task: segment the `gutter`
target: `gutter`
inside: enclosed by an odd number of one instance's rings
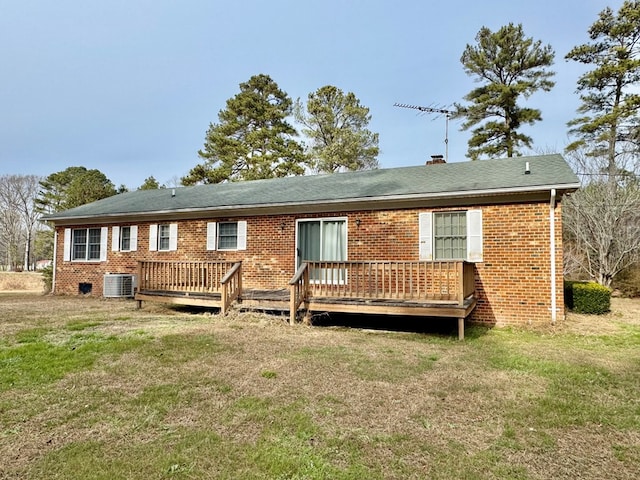
[[[58,232],[54,225],[54,241],[53,256],[52,275],[51,294],[55,293],[56,276],[57,264],[57,250],[58,236]]]
[[[556,284],[556,252],[555,229],[555,218],[556,196],[556,189],[552,188],[550,191],[550,202],[549,206],[550,224],[550,256],[551,266],[550,271],[551,279],[551,321],[552,325],[555,325],[557,318]]]

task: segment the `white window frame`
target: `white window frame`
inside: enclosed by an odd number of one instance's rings
[[[467,250],[466,246],[468,241],[468,235],[466,226],[467,220],[467,211],[445,211],[443,212],[433,212],[433,246],[434,250],[433,255],[435,260],[449,260],[453,261],[460,260],[466,260],[467,256]],[[464,234],[453,235],[452,233],[446,235],[441,232],[438,232],[438,217],[445,218],[448,216],[457,218],[460,223],[464,225]],[[462,250],[460,256],[454,256],[438,258],[438,241],[443,242],[445,238],[450,239],[457,239],[463,241],[464,248],[452,248],[452,254],[454,250],[458,251]]]
[[[225,221],[223,222],[207,222],[206,243],[206,250],[211,251],[217,250],[220,251],[239,251],[246,250],[247,246],[247,221]],[[219,225],[223,223],[228,224],[236,223],[237,227],[237,236],[236,234],[237,241],[236,248],[220,248],[219,239]]]
[[[65,261],[89,263],[95,263],[107,261],[107,247],[108,227],[83,227],[81,228],[66,228],[64,232],[63,255],[63,260]],[[83,258],[74,258],[74,248],[75,231],[79,231],[82,230],[86,230],[85,250],[85,254]],[[89,230],[100,230],[100,237],[98,258],[89,258]]]
[[[138,229],[137,225],[132,225],[128,226],[112,226],[112,251],[129,252],[133,252],[137,250],[137,241]],[[129,249],[122,248],[123,237],[122,233],[124,228],[129,228],[130,235],[129,236]]]
[[[165,223],[161,224],[151,224],[149,227],[149,251],[177,251],[178,229],[178,224],[174,223],[168,224]],[[159,232],[162,226],[168,226],[168,230],[169,234],[168,239],[168,248],[160,248],[160,239]]]
[[[483,261],[483,234],[482,209],[469,209],[467,210],[456,210],[456,212],[466,212],[467,234],[467,248],[465,261],[477,263]],[[447,213],[447,211],[436,211],[434,212],[425,212],[419,214],[419,259],[422,261],[454,261],[457,259],[434,259],[434,222],[433,218],[435,213]]]
[[[171,233],[170,224],[158,224],[157,245],[157,251],[170,251],[171,249],[170,245]]]

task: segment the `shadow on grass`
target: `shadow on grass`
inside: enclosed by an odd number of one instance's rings
[[[457,319],[438,317],[420,317],[362,314],[325,313],[312,316],[312,325],[320,327],[337,327],[399,332],[415,333],[447,337],[457,337]],[[486,333],[488,329],[484,327],[465,325],[465,338],[476,338]]]
[[[314,313],[310,323],[315,327],[325,327],[348,328],[383,331],[413,333],[446,337],[457,337],[457,319],[440,317],[422,317],[368,314],[326,313]],[[172,305],[171,309],[178,312],[197,315],[202,314],[209,314],[216,315],[221,311],[215,308],[179,305]],[[485,326],[472,325],[465,321],[465,339],[474,339],[485,335],[489,328]],[[288,322],[288,312],[263,311],[259,312],[272,318],[281,318],[284,322]]]
[[[167,308],[172,311],[182,313],[196,315],[201,315],[205,314],[216,315],[220,314],[220,309],[213,307],[196,306],[188,305],[180,305],[176,304],[174,305],[167,305]]]

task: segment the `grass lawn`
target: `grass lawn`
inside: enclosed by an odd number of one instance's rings
[[[466,341],[458,342],[454,335],[376,332],[364,330],[286,325],[284,318],[237,312],[225,317],[148,305],[138,312],[134,302],[0,293],[0,479],[577,479],[640,479],[640,300],[613,299],[613,313],[599,317],[571,315],[561,326],[540,331],[468,328]]]

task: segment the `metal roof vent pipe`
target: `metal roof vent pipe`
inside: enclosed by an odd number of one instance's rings
[[[530,167],[530,163],[528,161],[526,162],[525,163],[525,169],[524,173],[528,175],[529,174],[531,173]]]
[[[171,192],[171,196],[174,197],[175,197],[176,193],[175,188],[173,188]]]

